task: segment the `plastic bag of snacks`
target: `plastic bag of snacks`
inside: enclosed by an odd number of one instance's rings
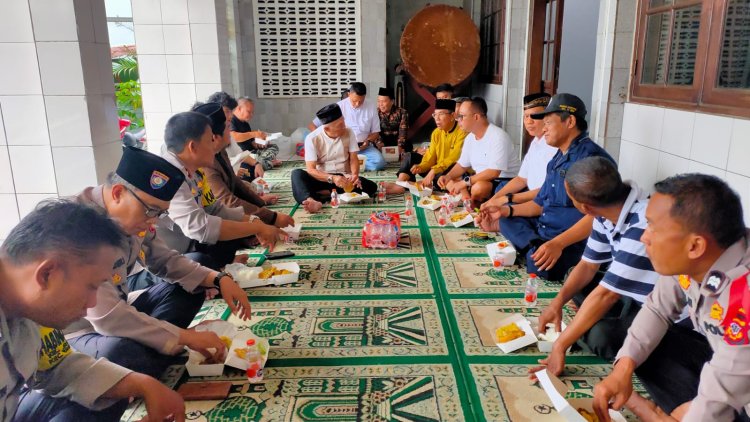
[[[392,213],[381,211],[372,214],[364,226],[362,234],[362,246],[367,248],[388,249],[397,249],[401,233],[401,225],[400,216],[396,213]]]

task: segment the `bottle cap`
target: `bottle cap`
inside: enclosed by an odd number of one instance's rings
[[[249,368],[246,370],[246,374],[248,378],[253,378],[257,376],[257,369]]]
[[[246,345],[248,346],[252,346],[255,345],[256,342],[255,339],[251,338],[246,341]]]
[[[537,275],[534,273],[530,273],[529,276],[531,278],[537,278]]]

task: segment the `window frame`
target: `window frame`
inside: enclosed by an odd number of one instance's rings
[[[480,7],[480,53],[478,73],[480,82],[495,84],[503,84],[505,33],[507,6],[507,0],[481,0]],[[493,19],[495,15],[499,15],[499,30],[492,34],[486,34],[490,29],[485,30],[486,26]],[[498,60],[498,67],[497,72],[487,73],[485,66],[491,58]],[[494,55],[486,57],[491,51]],[[492,38],[493,34],[498,38]],[[493,6],[499,7],[495,10]],[[494,67],[494,59],[492,62]]]
[[[750,89],[722,88],[715,87],[719,71],[720,59],[724,30],[724,17],[730,0],[690,0],[676,7],[672,5],[649,8],[649,0],[639,0],[637,9],[635,43],[633,54],[633,72],[630,88],[630,100],[634,102],[659,105],[688,110],[742,117],[750,117]],[[692,85],[686,86],[659,84],[641,84],[642,77],[648,17],[654,14],[692,6],[698,4],[702,4],[694,73]],[[669,58],[671,54],[671,42],[669,42],[665,55]],[[674,24],[670,25],[669,40],[671,41]]]

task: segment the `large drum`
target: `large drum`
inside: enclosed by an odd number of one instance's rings
[[[400,51],[403,64],[408,74],[418,82],[429,87],[435,87],[442,83],[460,84],[470,76],[478,62],[480,50],[480,40],[478,30],[468,14],[459,8],[446,5],[432,5],[424,8],[411,18],[404,29],[400,42]]]

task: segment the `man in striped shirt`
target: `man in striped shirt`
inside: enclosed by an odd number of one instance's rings
[[[566,191],[579,211],[594,217],[593,228],[580,262],[572,269],[558,295],[542,312],[539,318],[540,332],[549,323],[554,324],[556,331],[560,332],[563,305],[573,299],[579,309],[574,319],[554,344],[551,354],[540,362],[551,373],[559,375],[564,368],[566,350],[577,341],[583,347],[605,359],[612,360],[623,343],[630,324],[648,295],[652,290],[658,277],[646,253],[645,246],[640,240],[646,226],[645,211],[648,199],[634,183],[627,184],[623,182],[614,164],[604,157],[595,156],[582,159],[570,167],[565,177]],[[608,264],[608,268],[602,277],[600,267]],[[532,368],[531,374],[542,368]]]

